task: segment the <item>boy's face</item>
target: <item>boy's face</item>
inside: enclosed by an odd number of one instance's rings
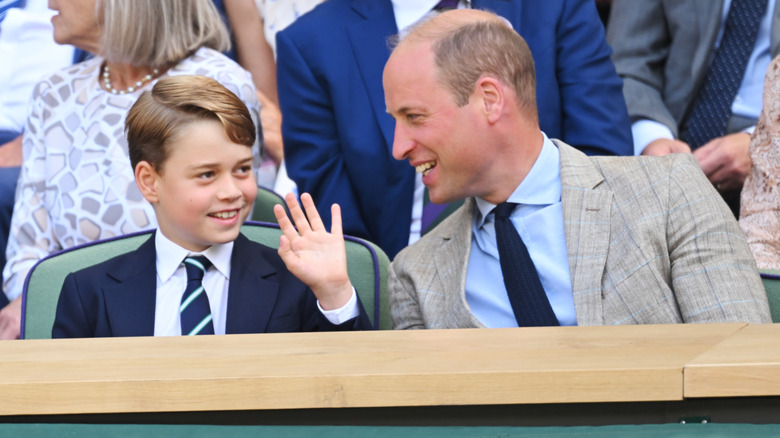
[[[257,193],[257,188],[253,171],[253,159],[251,147],[231,142],[221,125],[215,121],[198,121],[184,127],[181,134],[170,143],[170,154],[163,166],[162,173],[158,173],[149,166],[148,185],[139,180],[139,186],[152,185],[150,190],[141,189],[145,197],[154,205],[160,231],[173,242],[191,251],[200,252],[212,245],[230,242],[237,237],[240,227],[249,215]],[[144,179],[136,168],[136,179]],[[148,165],[145,161],[137,166]]]

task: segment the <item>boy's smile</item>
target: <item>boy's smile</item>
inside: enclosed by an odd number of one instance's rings
[[[257,188],[253,171],[252,151],[250,147],[232,142],[227,136],[221,124],[215,121],[205,120],[188,124],[168,145],[169,154],[160,171],[151,171],[154,190],[146,197],[154,206],[160,231],[173,242],[191,251],[200,252],[212,245],[230,242],[237,237],[240,227],[248,216],[257,193]]]

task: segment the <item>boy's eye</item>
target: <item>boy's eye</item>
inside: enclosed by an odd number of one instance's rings
[[[236,173],[243,174],[250,173],[252,169],[250,165],[246,165],[238,168],[237,167]]]
[[[201,179],[209,179],[213,177],[214,177],[215,173],[212,171],[206,171],[208,172],[203,172],[197,175],[198,178]]]

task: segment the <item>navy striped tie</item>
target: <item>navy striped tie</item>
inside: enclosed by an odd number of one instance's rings
[[[205,273],[212,264],[205,256],[193,256],[185,258],[184,263],[188,278],[186,288],[182,298],[180,309],[181,331],[183,335],[201,335],[214,334],[214,330],[208,297],[202,285],[202,280]]]

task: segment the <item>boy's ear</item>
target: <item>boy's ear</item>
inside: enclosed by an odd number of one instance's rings
[[[157,180],[159,179],[159,175],[151,164],[146,161],[141,161],[136,165],[135,172],[135,181],[141,193],[148,202],[154,204],[158,201],[157,184]]]

